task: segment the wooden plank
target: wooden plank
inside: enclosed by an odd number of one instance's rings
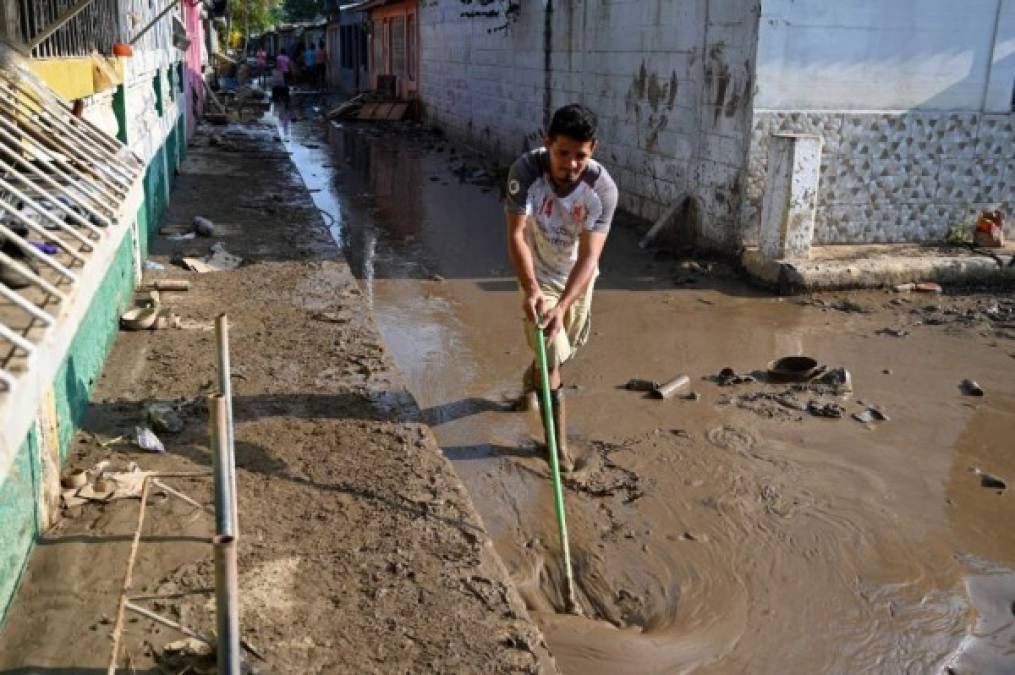
[[[408,103],[397,103],[392,105],[388,115],[385,119],[395,121],[403,119],[406,113],[408,107]]]
[[[358,115],[358,119],[372,119],[375,112],[379,104],[375,103],[365,103],[361,109]]]

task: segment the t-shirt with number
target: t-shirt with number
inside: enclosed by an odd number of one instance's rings
[[[526,153],[516,161],[510,169],[507,188],[506,211],[526,215],[525,237],[533,256],[534,270],[538,283],[563,290],[569,275],[577,260],[580,235],[585,231],[605,233],[609,231],[618,200],[618,190],[613,180],[603,166],[594,160],[589,160],[588,165],[575,185],[565,196],[558,193],[549,174],[549,158],[547,149],[543,148]]]

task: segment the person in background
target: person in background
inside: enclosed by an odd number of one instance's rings
[[[267,73],[267,54],[262,45],[256,52],[256,76],[261,80],[261,84],[263,85],[265,76]]]
[[[315,81],[316,63],[316,56],[314,46],[311,40],[307,45],[304,55],[304,63],[307,83],[312,86]]]
[[[289,140],[291,116],[290,109],[290,92],[286,80],[289,67],[289,60],[284,50],[282,50],[276,60],[276,65],[271,78],[271,98],[275,114],[278,118],[281,126],[281,140],[285,141]]]
[[[276,58],[276,68],[274,69],[281,71],[284,81],[284,83],[287,87],[290,83],[290,78],[291,66],[290,59],[287,54],[285,49],[283,47]]]
[[[316,64],[315,66],[317,78],[317,85],[319,89],[325,89],[326,87],[327,53],[324,41],[320,40],[318,43],[318,48],[316,52]]]

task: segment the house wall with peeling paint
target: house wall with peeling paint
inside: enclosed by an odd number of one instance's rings
[[[541,133],[554,109],[569,102],[582,102],[600,116],[601,144],[598,156],[619,183],[622,209],[650,222],[693,196],[700,217],[684,234],[704,246],[735,252],[741,239],[740,207],[745,183],[752,111],[753,78],[759,8],[756,0],[551,0],[546,3],[524,2],[518,20],[502,31],[503,18],[463,17],[463,12],[476,9],[457,0],[437,0],[421,7],[420,26],[421,72],[420,93],[428,118],[454,136],[488,149],[504,162],[541,142]]]
[[[759,32],[757,79],[746,197],[742,206],[745,241],[757,239],[770,135],[781,131],[815,133],[824,137],[815,230],[816,243],[919,242],[944,238],[954,224],[971,224],[980,208],[1000,208],[1009,215],[1015,202],[1015,126],[1012,113],[1015,100],[1015,0],[898,0],[854,0],[848,3],[830,3],[823,0],[763,0]],[[1015,219],[1008,217],[1008,236],[1015,236]]]

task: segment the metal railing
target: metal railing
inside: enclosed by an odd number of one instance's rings
[[[121,17],[118,0],[0,0],[0,12],[4,25],[0,27],[7,36],[21,42],[19,46],[28,51],[33,58],[47,58],[85,56],[94,51],[107,55],[115,42],[121,41],[123,29],[121,22],[129,17]]]
[[[91,300],[77,295],[84,279],[91,278],[90,288],[106,274],[105,264],[93,259],[109,238],[120,242],[129,223],[120,221],[119,210],[139,181],[143,166],[117,139],[108,136],[86,120],[71,115],[69,105],[36,79],[11,51],[0,46],[0,410],[12,393],[16,399],[23,381],[31,372],[41,350],[55,331],[75,328],[61,324],[74,305]]]

